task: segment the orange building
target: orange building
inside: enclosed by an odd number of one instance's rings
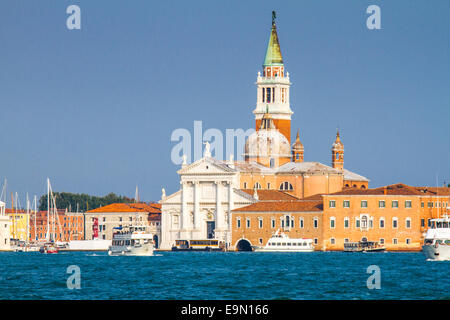
[[[430,189],[413,187],[402,184],[397,184],[379,188],[363,190],[359,189],[348,189],[333,194],[323,195],[323,250],[342,250],[345,242],[356,242],[364,240],[371,241],[376,241],[385,246],[388,250],[421,250],[429,219],[438,217],[449,202],[450,198],[450,188],[439,188],[441,195],[437,194]]]
[[[289,193],[263,190],[257,190],[258,202],[232,211],[232,243],[236,250],[247,250],[255,245],[265,245],[270,237],[279,229],[292,238],[309,238],[314,239],[315,249],[327,251],[343,251],[345,242],[375,241],[385,246],[388,251],[420,251],[423,244],[424,235],[432,218],[441,217],[450,203],[450,188],[435,188],[413,187],[402,184],[396,184],[379,188],[369,189],[347,188],[341,191],[329,194],[315,195],[307,198],[299,199],[294,197],[288,198]],[[250,194],[251,190],[243,190]]]
[[[48,216],[47,211],[39,211],[30,215],[30,227],[29,229],[31,241],[42,241],[46,240],[48,226],[48,222],[50,222],[50,232],[55,233],[55,241],[67,242],[71,240],[84,240],[84,214],[82,213],[69,212],[63,209],[57,209],[57,218],[54,224],[54,229],[53,226],[53,220],[48,221]]]
[[[258,190],[255,194],[259,201],[255,203],[232,211],[232,244],[235,249],[239,251],[247,251],[251,249],[251,246],[258,246],[265,245],[269,239],[277,230],[281,230],[292,238],[309,238],[314,239],[314,244],[318,246],[322,243],[322,200],[301,200],[285,192],[264,190]],[[242,190],[250,194],[252,190]]]

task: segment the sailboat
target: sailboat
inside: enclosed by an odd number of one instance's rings
[[[59,218],[57,213],[55,197],[53,195],[49,178],[47,178],[47,224],[46,241],[40,248],[39,252],[44,253],[51,254],[58,253],[58,249],[56,245],[56,219],[59,226]],[[52,231],[49,229],[52,228]]]

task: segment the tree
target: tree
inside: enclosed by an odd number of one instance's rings
[[[54,192],[53,194],[56,199],[56,207],[59,209],[65,209],[73,211],[77,211],[77,206],[80,212],[84,212],[90,210],[113,203],[129,203],[135,200],[124,196],[119,196],[113,193],[110,193],[105,196],[101,197],[97,196],[93,196],[86,194],[79,194],[64,192]],[[39,210],[43,211],[47,211],[47,194],[45,194],[40,197],[39,204]]]

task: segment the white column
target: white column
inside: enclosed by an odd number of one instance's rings
[[[232,223],[232,216],[231,212],[234,208],[234,204],[232,183],[230,180],[228,183],[228,213],[227,211],[228,217],[228,221],[226,236],[226,240],[228,243],[230,248],[231,244],[232,245],[231,241],[232,241],[231,237],[232,233],[232,227],[231,229]]]
[[[171,215],[165,206],[163,204],[162,208],[161,217],[161,223],[160,227],[161,233],[160,247],[161,249],[165,249],[167,250],[171,248],[172,236],[172,219]]]
[[[217,187],[216,190],[216,230],[222,230],[223,226],[223,213],[221,204],[222,202],[222,183],[221,181],[217,181],[215,182]]]
[[[195,229],[200,230],[201,226],[200,225],[201,221],[200,212],[200,185],[199,181],[195,181],[194,184],[194,219]]]
[[[257,104],[262,102],[262,88],[261,86],[257,86]]]
[[[187,229],[188,225],[189,214],[187,211],[187,196],[188,198],[187,189],[187,182],[182,182],[184,181],[180,182],[182,185],[182,190],[181,194],[182,202],[182,207],[180,220],[180,229],[183,231]]]
[[[286,89],[286,103],[289,104],[290,104],[290,89],[289,85]]]

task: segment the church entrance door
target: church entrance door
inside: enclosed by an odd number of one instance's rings
[[[215,235],[214,236],[215,225],[215,221],[208,221],[206,222],[207,224],[207,238],[210,239],[214,239]]]

